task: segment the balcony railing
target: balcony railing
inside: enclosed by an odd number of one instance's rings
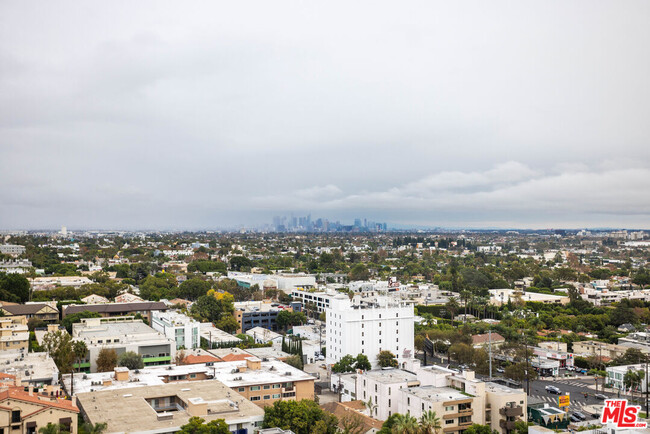
[[[506,407],[499,409],[499,413],[507,417],[514,417],[523,415],[523,410],[521,406],[515,406],[513,407]]]

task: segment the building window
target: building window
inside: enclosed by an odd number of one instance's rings
[[[445,422],[445,424],[449,425],[454,423],[455,420],[453,419],[447,419]]]
[[[239,387],[238,390],[238,392],[243,392],[245,391],[245,387]]]
[[[21,420],[21,411],[19,410],[13,410],[11,414],[11,422],[14,423],[19,423]]]
[[[266,400],[270,399],[270,395],[265,395],[264,398],[264,400]]]
[[[252,401],[259,401],[260,399],[260,397],[258,396],[254,396],[249,399]]]
[[[264,384],[263,389],[268,390],[266,389],[270,389],[270,385],[265,385]]]
[[[260,386],[251,386],[250,389],[252,391],[258,391],[260,390]]]
[[[274,399],[278,399],[282,396],[279,394],[273,394],[272,397]]]

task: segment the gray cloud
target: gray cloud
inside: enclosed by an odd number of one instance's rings
[[[301,3],[279,2],[198,2],[183,6],[175,2],[3,2],[0,11],[0,227],[176,227],[196,228],[258,223],[279,212],[312,211],[326,217],[348,219],[357,215],[404,224],[494,226],[649,226],[650,114],[650,54],[644,44],[650,37],[648,2],[559,1],[483,2],[354,2]]]

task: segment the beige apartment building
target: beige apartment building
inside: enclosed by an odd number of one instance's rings
[[[30,386],[26,392],[23,386],[3,385],[0,389],[0,432],[15,434],[34,434],[49,423],[63,425],[65,429],[73,434],[77,433],[77,417],[80,409],[69,400],[56,398],[47,393],[39,393]]]
[[[25,316],[17,316],[13,317],[0,318],[0,351],[13,350],[27,350],[29,341],[29,332],[27,324],[27,320]]]
[[[594,355],[600,357],[606,357],[610,359],[614,359],[623,355],[629,347],[601,342],[595,341],[582,341],[573,343],[573,354],[589,357]]]

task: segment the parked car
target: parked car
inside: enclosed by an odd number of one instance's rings
[[[570,415],[570,421],[575,423],[576,422],[580,422],[583,421],[579,418],[573,415]]]
[[[560,395],[562,393],[560,389],[555,386],[549,385],[545,387],[545,390],[549,393]]]
[[[587,416],[580,412],[577,411],[572,413],[572,416],[574,416],[578,418],[583,421],[587,419]]]
[[[497,367],[496,370],[499,373],[504,373],[505,371],[505,369],[501,367]]]
[[[596,399],[603,400],[609,399],[608,398],[608,396],[599,393],[594,395]]]

